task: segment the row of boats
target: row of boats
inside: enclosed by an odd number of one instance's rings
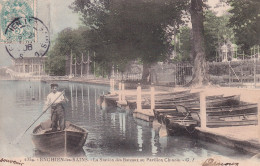
[[[189,89],[185,91],[182,91],[170,93],[158,94],[155,95],[155,100],[154,119],[157,119],[159,123],[166,125],[166,127],[168,134],[172,135],[188,133],[191,134],[195,129],[195,127],[200,126],[200,92],[191,93]],[[252,103],[241,101],[239,95],[226,96],[222,95],[214,95],[210,96],[206,96],[206,123],[207,127],[222,127],[233,126],[256,125],[257,123],[257,114],[258,110],[257,103]],[[135,96],[126,96],[127,105],[128,109],[132,110],[136,110],[136,100]],[[118,96],[114,95],[110,95],[103,98],[108,105],[116,106]],[[142,109],[151,109],[151,104],[149,95],[143,95],[142,102]]]
[[[167,129],[170,134],[174,134],[179,133],[174,131],[180,131],[180,129],[185,129],[185,131],[193,131],[196,126],[200,126],[200,106],[199,93],[190,93],[187,91],[178,94],[165,96],[162,98],[156,101],[156,103],[154,111],[154,115],[158,122],[165,124]],[[207,127],[222,127],[233,126],[256,125],[257,123],[257,114],[258,110],[257,103],[250,103],[241,101],[239,95],[228,96],[218,95],[213,96],[206,96],[206,123]]]

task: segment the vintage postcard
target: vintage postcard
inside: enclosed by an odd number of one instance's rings
[[[94,165],[146,165],[215,166],[260,166],[260,40],[260,2],[256,0],[0,0],[0,166],[28,166],[75,165],[79,166]]]

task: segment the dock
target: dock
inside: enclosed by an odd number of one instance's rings
[[[153,122],[154,118],[154,114],[152,110],[150,109],[143,109],[141,110],[137,110],[133,111],[133,116],[136,118],[149,122]]]
[[[166,125],[167,130],[168,136],[172,130],[167,127],[174,127],[179,126],[184,127],[190,124],[194,126],[194,135],[190,134],[191,135],[198,139],[212,142],[252,154],[256,154],[260,153],[260,125],[258,122],[260,118],[259,114],[260,110],[258,106],[260,102],[260,90],[243,88],[231,88],[209,87],[193,89],[179,88],[168,90],[163,90],[152,86],[148,89],[141,89],[140,84],[137,89],[125,90],[123,83],[118,84],[118,88],[116,91],[112,86],[110,81],[110,93],[103,96],[105,102],[110,102],[106,104],[132,113],[134,118],[152,124],[153,120],[162,124],[159,125]],[[173,122],[178,125],[167,125],[167,119],[172,119],[168,122]],[[184,110],[178,107],[178,104],[183,105]],[[221,110],[224,114],[223,116],[216,110]],[[200,118],[197,119],[198,123],[194,123],[196,116]],[[214,123],[216,118],[219,123]],[[195,118],[192,114],[196,114]]]
[[[246,126],[238,126],[240,127],[235,126],[231,127],[213,128],[205,128],[205,129],[198,127],[196,129],[198,132],[198,137],[202,140],[214,142],[222,145],[236,149],[241,151],[248,152],[254,154],[256,154],[260,152],[260,144],[259,137],[258,133],[259,127],[255,125],[250,125]]]

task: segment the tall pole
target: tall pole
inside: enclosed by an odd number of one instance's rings
[[[227,61],[228,59],[228,50],[226,45],[226,51],[225,49],[226,52],[225,57]]]
[[[253,46],[254,60],[254,86],[256,89],[256,56],[255,45]]]
[[[70,62],[70,76],[72,76],[72,51],[71,49]]]
[[[81,61],[81,78],[82,76],[83,64],[83,54],[82,52]]]
[[[201,91],[203,92],[200,92],[200,112],[201,124],[201,128],[205,129],[206,127],[207,129],[206,122],[207,121],[206,118],[207,120],[206,116],[207,118],[206,111],[206,101],[205,92]]]
[[[259,58],[259,44],[257,47],[257,58]]]
[[[94,78],[95,76],[95,50],[94,52]]]
[[[31,70],[32,74],[34,71],[34,62],[32,58]]]
[[[231,68],[230,70],[231,66],[230,61],[228,61],[229,65],[229,86],[230,88],[231,80]]]
[[[116,73],[117,71],[116,76],[117,74],[116,79],[118,80],[119,73],[118,69],[118,65],[117,64]]]
[[[90,61],[89,56],[89,52],[88,50],[88,54],[87,67],[87,78],[89,75],[89,65]]]
[[[76,68],[77,64],[77,60],[75,55],[75,77],[77,73],[76,69],[78,68]]]
[[[115,75],[114,68],[114,64],[112,67],[112,76],[114,79],[114,73]]]
[[[259,44],[257,47],[257,56],[259,59]]]
[[[122,101],[125,101],[125,85],[123,81],[122,84],[122,89],[121,87],[122,92],[122,96],[120,97],[122,97]]]
[[[254,57],[255,59],[255,44],[253,47],[253,51]]]
[[[118,101],[121,102],[122,100],[122,85],[121,80],[118,85]]]
[[[41,65],[38,65],[38,70],[39,74],[37,75],[41,75]]]
[[[256,58],[254,58],[254,86],[256,89]]]
[[[250,48],[251,60],[252,58],[253,51],[252,48]]]

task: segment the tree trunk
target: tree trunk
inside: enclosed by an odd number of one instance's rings
[[[193,40],[192,39],[193,48],[192,52],[193,52],[194,63],[193,76],[191,84],[193,86],[198,86],[207,85],[208,81],[207,66],[205,56],[206,58],[205,48],[204,37],[203,18],[203,4],[202,0],[191,0],[191,8],[190,13],[191,11],[192,32],[192,36]]]
[[[150,75],[150,69],[151,65],[147,63],[143,63],[143,67],[142,80],[143,83],[150,83],[151,82]]]

